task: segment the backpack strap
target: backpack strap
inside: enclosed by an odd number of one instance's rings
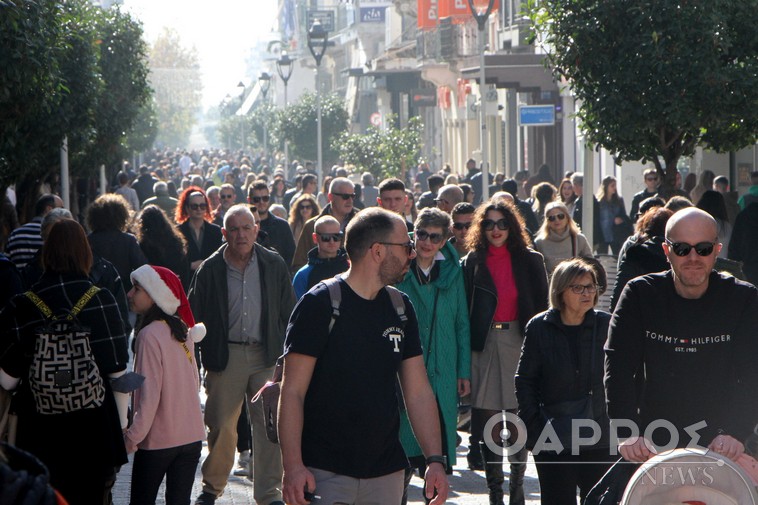
[[[404,327],[408,320],[408,316],[406,314],[406,309],[404,301],[402,297],[402,292],[396,288],[389,285],[385,287],[388,293],[399,318],[400,318],[401,324]]]
[[[24,294],[38,309],[43,315],[47,319],[52,318],[52,312],[50,308],[39,298],[37,294],[32,291],[26,291]]]
[[[336,321],[340,314],[341,294],[341,287],[340,289],[338,278],[334,277],[323,281],[326,286],[327,286],[330,298],[332,311],[331,319],[328,328],[330,334]]]
[[[71,320],[79,314],[79,313],[99,290],[101,289],[93,285],[81,296],[65,319]],[[53,317],[52,311],[37,294],[30,290],[24,293],[27,298],[31,300],[47,320]]]
[[[84,307],[100,289],[96,286],[92,285],[81,297],[76,303],[69,314],[66,319],[71,320],[79,314],[79,313]]]

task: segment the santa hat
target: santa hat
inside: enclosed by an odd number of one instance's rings
[[[184,290],[180,280],[176,274],[170,270],[161,266],[143,265],[131,273],[130,277],[132,281],[138,283],[150,296],[159,308],[168,315],[178,315],[189,328],[188,334],[193,342],[200,342],[206,334],[206,326],[202,323],[196,324]]]

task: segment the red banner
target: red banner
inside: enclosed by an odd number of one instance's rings
[[[424,30],[432,29],[437,27],[439,15],[439,0],[418,0],[417,4],[418,28]]]
[[[473,19],[468,0],[439,0],[439,18],[452,17],[456,23],[460,22],[464,22],[469,19]],[[475,0],[474,3],[475,8],[481,8],[486,9],[489,0]],[[494,0],[493,7],[492,13],[498,11],[499,0]]]

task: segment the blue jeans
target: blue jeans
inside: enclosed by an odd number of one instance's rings
[[[191,501],[191,494],[202,449],[202,442],[198,441],[188,444],[171,448],[155,450],[139,450],[135,453],[132,470],[131,493],[130,505],[154,505],[162,480],[166,476],[166,505],[189,505]]]

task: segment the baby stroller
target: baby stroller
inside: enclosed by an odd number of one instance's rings
[[[640,466],[626,486],[620,505],[758,505],[758,492],[753,481],[743,468],[724,456],[708,450],[676,449],[652,458]]]

